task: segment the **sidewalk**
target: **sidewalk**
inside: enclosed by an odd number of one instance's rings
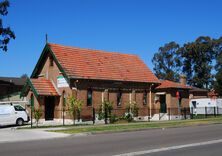
[[[47,129],[16,129],[16,127],[5,128],[1,129],[0,130],[0,143],[11,142],[17,142],[26,141],[37,140],[50,139],[54,139],[58,138],[67,137],[71,135],[69,134],[57,133],[53,132],[49,132],[45,131]],[[60,127],[59,129],[61,129]]]

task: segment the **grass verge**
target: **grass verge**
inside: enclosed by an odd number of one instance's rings
[[[60,125],[62,124],[58,125],[40,125],[37,127],[34,123],[32,127],[32,128],[30,126],[30,124],[27,124],[27,125],[19,127],[17,128],[20,129],[41,129],[54,128],[70,128],[82,126],[80,127],[85,126],[91,125],[89,124],[82,124],[68,125]]]
[[[71,127],[66,129],[58,130],[49,130],[52,132],[56,132],[72,134],[81,133],[94,133],[113,132],[119,132],[126,131],[141,130],[159,128],[166,128],[179,127],[190,126],[201,125],[214,124],[218,124],[222,123],[222,117],[217,117],[219,118],[200,119],[190,120],[183,120],[171,121],[151,122],[130,123],[128,124],[117,124],[101,125],[87,126],[75,127]]]

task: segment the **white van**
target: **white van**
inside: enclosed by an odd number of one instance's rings
[[[189,110],[194,112],[194,114],[206,114],[204,113],[210,114],[214,114],[216,110],[217,115],[218,114],[222,114],[222,99],[217,99],[205,98],[202,98],[198,99],[194,99],[190,100],[189,105],[190,105],[190,109],[192,110]]]
[[[26,111],[20,104],[4,103],[5,104],[0,104],[0,126],[10,125],[14,125],[15,124],[20,126],[24,124],[24,122],[29,122],[30,119],[27,112]]]

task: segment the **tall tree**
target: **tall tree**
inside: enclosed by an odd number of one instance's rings
[[[221,36],[218,40],[214,40],[214,49],[216,52],[216,63],[215,67],[216,73],[215,77],[214,88],[219,95],[222,95],[222,38]]]
[[[188,84],[201,88],[209,88],[213,80],[212,72],[213,66],[212,67],[212,62],[215,57],[214,44],[213,40],[209,37],[202,36],[200,37],[199,37],[193,42],[185,44],[184,45],[180,50],[183,60],[183,73],[187,75]]]
[[[22,78],[27,79],[28,77],[28,75],[27,74],[23,74],[19,77]]]
[[[178,44],[174,42],[171,42],[166,44],[162,47],[160,47],[158,52],[154,54],[154,58],[153,56],[152,62],[154,65],[154,71],[156,76],[160,79],[168,80],[177,81],[179,80],[179,76],[181,69],[181,64],[180,57],[178,51],[179,47],[180,48],[179,44]]]
[[[5,1],[0,2],[0,16],[1,14],[0,21],[0,49],[4,50],[2,51],[7,51],[8,47],[7,49],[8,42],[9,44],[10,39],[15,39],[15,35],[13,31],[12,31],[10,27],[4,27],[2,19],[4,15],[5,17],[8,13],[8,8],[10,5],[9,1],[7,0],[3,0]]]

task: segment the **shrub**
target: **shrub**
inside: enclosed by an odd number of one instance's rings
[[[128,122],[132,122],[133,120],[133,114],[131,113],[127,113],[125,114],[125,118]]]
[[[82,101],[77,99],[73,96],[69,96],[67,103],[70,115],[73,117],[73,124],[75,124],[75,120],[77,115],[77,119],[80,120],[80,118],[82,107],[82,103],[83,103]]]
[[[108,101],[105,100],[100,106],[99,111],[99,120],[104,119],[105,119],[105,123],[107,124],[107,119],[110,118],[112,113],[113,108],[112,104],[113,106],[112,102]]]
[[[38,127],[39,121],[43,114],[42,110],[40,108],[38,109],[34,109],[34,117],[36,121],[36,127]]]
[[[110,118],[110,123],[114,123],[118,121],[118,117],[115,115],[111,115]]]
[[[134,117],[138,116],[138,111],[139,109],[137,105],[136,101],[134,101],[130,103],[131,102],[129,102],[126,107],[127,111],[127,112],[131,112],[132,113]]]
[[[138,115],[139,108],[138,107],[136,101],[132,101],[134,102],[129,102],[127,105],[126,109],[127,111],[125,115],[125,119],[129,122],[133,121],[133,117],[137,117]]]

